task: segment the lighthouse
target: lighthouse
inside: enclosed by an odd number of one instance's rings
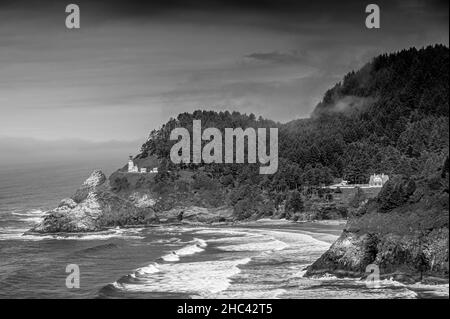
[[[134,172],[135,170],[133,159],[131,155],[129,156],[128,165],[128,172]]]

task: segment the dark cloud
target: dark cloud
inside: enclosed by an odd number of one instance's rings
[[[77,4],[83,9],[83,13],[100,19],[154,17],[162,16],[166,18],[171,15],[179,19],[199,18],[198,22],[216,19],[219,15],[227,18],[222,21],[237,22],[234,17],[243,15],[256,16],[260,15],[264,16],[268,26],[275,20],[279,26],[300,25],[305,21],[328,23],[359,21],[364,14],[364,8],[371,2],[359,0],[336,1],[330,0],[317,0],[313,1],[303,0],[153,0],[149,1],[137,0],[76,0],[72,2]],[[435,14],[448,19],[448,1],[434,0],[376,0],[375,2],[381,7],[383,14],[393,15],[397,17],[413,13],[422,14]],[[67,0],[2,0],[0,4],[0,8],[7,9],[18,9],[29,12],[54,14],[69,3]],[[197,15],[190,15],[194,13],[201,13],[201,17]]]
[[[437,43],[448,44],[448,2],[424,0],[376,0],[381,8],[381,30],[369,30],[364,27],[366,1],[236,0],[154,0],[150,1],[34,0],[0,1],[0,124],[0,135],[33,136],[46,139],[75,137],[92,140],[135,139],[146,135],[148,131],[166,122],[168,117],[200,108],[233,109],[250,112],[280,121],[308,116],[327,88],[331,87],[348,72],[359,68],[378,54]],[[81,8],[81,30],[69,30],[64,27],[65,6],[73,1]]]

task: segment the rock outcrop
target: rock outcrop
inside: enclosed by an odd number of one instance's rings
[[[99,170],[95,170],[76,191],[74,195],[70,198],[63,199],[57,207],[47,212],[42,222],[33,228],[30,232],[46,233],[69,232],[91,232],[103,230],[111,227],[155,224],[166,223],[182,223],[189,224],[230,222],[234,220],[233,209],[227,206],[213,207],[204,207],[192,205],[191,201],[175,200],[179,197],[183,199],[184,197],[173,194],[173,203],[175,207],[167,209],[162,205],[157,203],[161,201],[161,197],[140,184],[134,185],[125,189],[118,189],[115,183],[112,187],[107,181],[107,177]],[[136,174],[129,177],[136,178],[141,177]]]
[[[89,193],[93,191],[106,183],[106,177],[101,170],[96,170],[91,173],[91,175],[85,181],[72,197],[72,198],[76,203],[80,203],[88,197]]]
[[[368,265],[373,264],[378,266],[382,275],[394,278],[403,281],[418,281],[422,275],[427,275],[448,278],[448,227],[434,230],[427,234],[403,234],[361,233],[346,230],[324,255],[319,258],[307,271],[306,276],[322,275],[327,273],[347,277],[359,277],[364,276]]]
[[[106,178],[104,174],[100,171],[94,171],[91,175],[76,192],[72,198],[62,200],[58,207],[48,212],[41,223],[30,231],[43,233],[66,232],[83,232],[98,231],[109,227],[156,223],[158,222],[158,218],[152,208],[138,205],[111,192],[105,184]]]
[[[448,195],[448,177],[437,179],[435,175],[427,178],[416,181],[399,177],[388,182],[375,200],[368,200],[348,222],[342,234],[329,250],[308,268],[305,276],[314,276],[329,273],[337,276],[360,277],[365,275],[366,267],[371,264],[378,266],[381,275],[404,281],[416,281],[421,280],[423,276],[444,278],[448,279],[449,272],[448,265],[449,260]],[[432,181],[434,187],[429,187]]]
[[[233,209],[227,206],[215,208],[209,208],[193,206],[187,207],[178,207],[159,213],[158,216],[161,222],[170,223],[178,223],[195,224],[199,223],[206,224],[226,222],[230,222],[234,220]]]
[[[151,196],[150,194],[146,193],[135,192],[128,196],[128,200],[132,202],[135,206],[143,208],[152,208],[154,207],[156,203],[156,199]]]

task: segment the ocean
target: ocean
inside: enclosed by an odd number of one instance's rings
[[[43,164],[29,165],[16,168],[0,167],[0,298],[274,298],[407,298],[448,297],[448,285],[430,287],[421,285],[407,286],[392,280],[383,280],[379,289],[369,289],[362,280],[329,276],[311,279],[303,277],[305,267],[318,258],[336,240],[343,228],[343,223],[293,223],[286,221],[265,220],[233,227],[210,227],[164,226],[129,228],[117,228],[102,232],[80,235],[23,235],[26,231],[41,220],[47,210],[54,207],[64,198],[69,197],[96,167],[91,162],[75,162],[62,164]],[[66,283],[66,267],[73,264],[78,265],[80,272],[80,288],[67,288]],[[106,174],[112,173],[118,167],[101,167]]]

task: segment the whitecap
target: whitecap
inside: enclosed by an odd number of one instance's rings
[[[178,256],[184,256],[191,255],[204,251],[204,249],[200,247],[196,244],[192,245],[186,246],[180,249],[175,252]]]
[[[33,224],[37,224],[41,222],[43,218],[44,217],[28,217],[26,218],[21,219],[19,220],[23,221]]]
[[[241,258],[243,259],[209,261],[185,263],[165,264],[158,265],[159,272],[152,273],[144,278],[140,278],[139,284],[131,283],[123,283],[119,285],[113,285],[118,289],[133,292],[153,292],[176,293],[186,293],[206,297],[211,297],[216,294],[227,289],[230,284],[230,278],[240,272],[238,266],[250,262],[250,258]]]
[[[19,217],[18,220],[20,221],[29,223],[34,224],[40,223],[47,212],[37,209],[33,210],[32,210],[24,212],[12,212],[11,214]]]
[[[24,228],[2,227],[4,228],[0,228],[0,240],[17,240],[30,241],[53,240],[107,240],[112,238],[133,239],[142,239],[146,237],[139,234],[142,229],[115,229],[106,231],[87,233],[56,233],[40,234],[26,233],[30,229]]]
[[[179,244],[181,242],[181,238],[173,237],[172,237],[168,239],[159,239],[155,241],[154,242],[154,243],[161,244],[172,245]]]
[[[10,213],[13,215],[20,216],[41,216],[45,214],[46,214],[46,212],[39,209],[34,209],[29,211],[23,212],[14,212]]]
[[[284,242],[275,239],[270,241],[261,241],[257,242],[245,243],[230,245],[218,246],[217,248],[223,251],[262,251],[260,252],[269,251],[275,251],[284,249],[290,246]]]
[[[416,283],[411,285],[407,285],[407,288],[410,289],[426,292],[429,295],[435,297],[440,297],[440,298],[444,297],[449,298],[449,284],[442,284],[432,285],[420,283]]]
[[[213,234],[232,235],[244,235],[249,232],[247,230],[243,231],[244,230],[228,229],[218,229],[204,228],[206,229],[201,229],[194,232],[197,234]]]
[[[180,260],[180,257],[174,252],[172,252],[168,254],[161,257],[161,259],[167,262],[176,262]]]
[[[139,268],[135,271],[135,276],[144,276],[150,274],[156,273],[160,271],[159,267],[158,269],[158,264],[154,263],[147,266]]]
[[[194,238],[193,241],[196,242],[198,246],[202,248],[206,248],[207,246],[207,242],[205,240],[197,238]]]

